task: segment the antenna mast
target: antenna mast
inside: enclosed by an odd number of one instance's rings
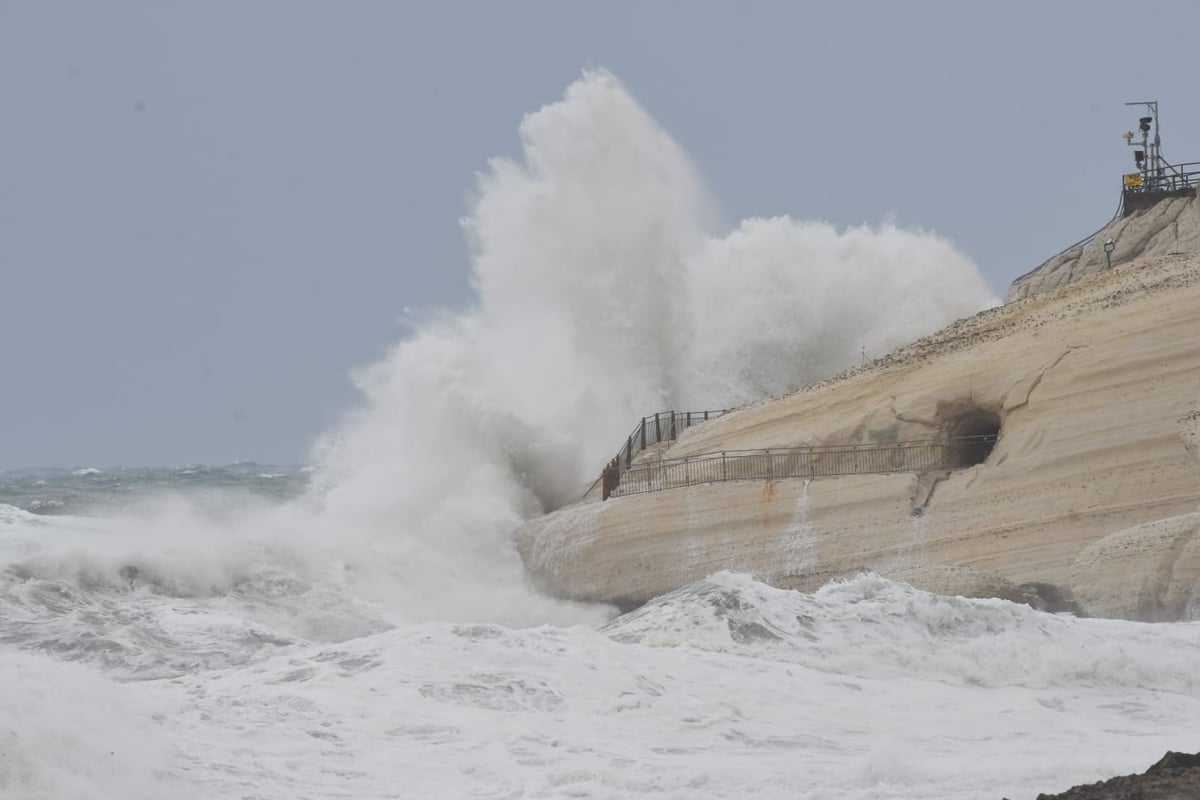
[[[1156,178],[1161,177],[1165,162],[1161,156],[1161,140],[1159,126],[1158,101],[1133,101],[1125,103],[1126,106],[1145,105],[1147,114],[1139,119],[1139,129],[1141,133],[1140,149],[1134,151],[1134,159],[1143,180],[1142,186],[1151,186],[1156,182]],[[1135,146],[1133,132],[1125,132],[1124,137],[1128,146]],[[1149,134],[1153,128],[1153,141],[1149,141]]]
[[[1133,154],[1137,172],[1123,174],[1123,213],[1126,217],[1132,212],[1149,207],[1165,197],[1196,196],[1196,188],[1200,183],[1200,162],[1171,165],[1162,157],[1158,104],[1157,100],[1126,102],[1126,106],[1145,106],[1145,115],[1138,119],[1139,138],[1132,130],[1121,134],[1128,146],[1137,148]]]

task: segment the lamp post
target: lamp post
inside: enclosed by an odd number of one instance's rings
[[[1111,255],[1115,248],[1115,242],[1111,237],[1106,240],[1103,247],[1105,255],[1106,265],[1106,269],[1111,269]]]

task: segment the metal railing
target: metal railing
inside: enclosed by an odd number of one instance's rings
[[[997,435],[986,435],[898,442],[719,452],[635,465],[620,470],[614,462],[606,467],[604,475],[604,498],[628,495],[731,480],[767,480],[787,478],[812,478],[833,476],[958,469],[983,462],[997,440]]]
[[[1153,167],[1136,174],[1141,176],[1140,183],[1133,185],[1126,183],[1125,192],[1130,193],[1173,193],[1190,189],[1200,184],[1200,162],[1188,162],[1174,165],[1161,162],[1159,166]]]
[[[1125,176],[1125,187],[1122,193],[1121,208],[1121,215],[1126,217],[1134,213],[1151,207],[1166,198],[1195,196],[1197,189],[1200,184],[1200,162],[1192,162],[1173,165],[1162,162],[1157,166]]]
[[[686,430],[693,426],[728,413],[731,409],[690,412],[666,411],[642,418],[635,427],[618,453],[603,469],[601,475],[585,492],[585,496],[591,492],[597,484],[603,484],[602,498],[606,500],[610,495],[610,487],[615,486],[623,472],[631,467],[634,457],[649,447],[659,443],[673,442]]]
[[[655,444],[675,441],[685,430],[700,423],[727,413],[728,409],[691,412],[666,411],[642,418],[627,438],[626,442],[611,463],[620,465],[621,470],[630,468],[634,456]]]

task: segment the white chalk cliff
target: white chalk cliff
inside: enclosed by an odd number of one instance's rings
[[[631,606],[722,569],[748,571],[780,586],[807,588],[865,568],[941,593],[1028,599],[1093,615],[1147,619],[1200,617],[1200,314],[1200,253],[1200,233],[1200,205],[1175,199],[1112,224],[1119,255],[1112,270],[1095,270],[1095,254],[1085,246],[1070,264],[1062,256],[1013,285],[1021,299],[968,318],[873,363],[784,397],[742,409],[689,430],[662,455],[670,458],[729,450],[914,439],[959,432],[984,420],[999,425],[999,441],[983,463],[947,474],[896,473],[802,480],[732,481],[577,503],[527,523],[518,533],[518,548],[535,583],[552,594]]]

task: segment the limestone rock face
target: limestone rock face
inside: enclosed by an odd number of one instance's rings
[[[1053,257],[1032,271],[1016,279],[1007,291],[1006,302],[1055,289],[1105,269],[1104,243],[1111,237],[1116,245],[1111,257],[1113,267],[1138,259],[1172,254],[1200,251],[1200,197],[1174,197],[1164,199],[1152,206],[1115,219],[1086,243],[1071,248]]]
[[[864,367],[773,401],[747,407],[692,428],[663,455],[672,458],[741,449],[916,439],[963,430],[981,419],[995,419],[1000,438],[984,462],[936,480],[912,473],[706,484],[573,505],[527,523],[516,540],[533,580],[551,594],[632,606],[723,569],[748,572],[777,585],[807,588],[864,568],[945,593],[1012,597],[1025,584],[1075,591],[1091,614],[1173,619],[1187,613],[1197,574],[1194,512],[1200,507],[1200,466],[1188,455],[1200,442],[1194,423],[1200,404],[1200,254],[1138,261],[966,319]],[[1121,570],[1136,551],[1138,578]]]
[[[1081,611],[1087,615],[1149,621],[1173,620],[1197,617],[1197,590],[1200,585],[1200,513],[1193,513],[1148,523],[1108,535],[1086,548],[1075,560],[1070,572],[1071,587]]]
[[[1151,522],[1105,536],[1082,551],[1073,564],[1070,573],[1071,588],[1081,611],[1088,615],[1150,621],[1200,618],[1200,511]],[[1179,421],[1181,441],[1196,466],[1200,469],[1200,414],[1192,412]]]

